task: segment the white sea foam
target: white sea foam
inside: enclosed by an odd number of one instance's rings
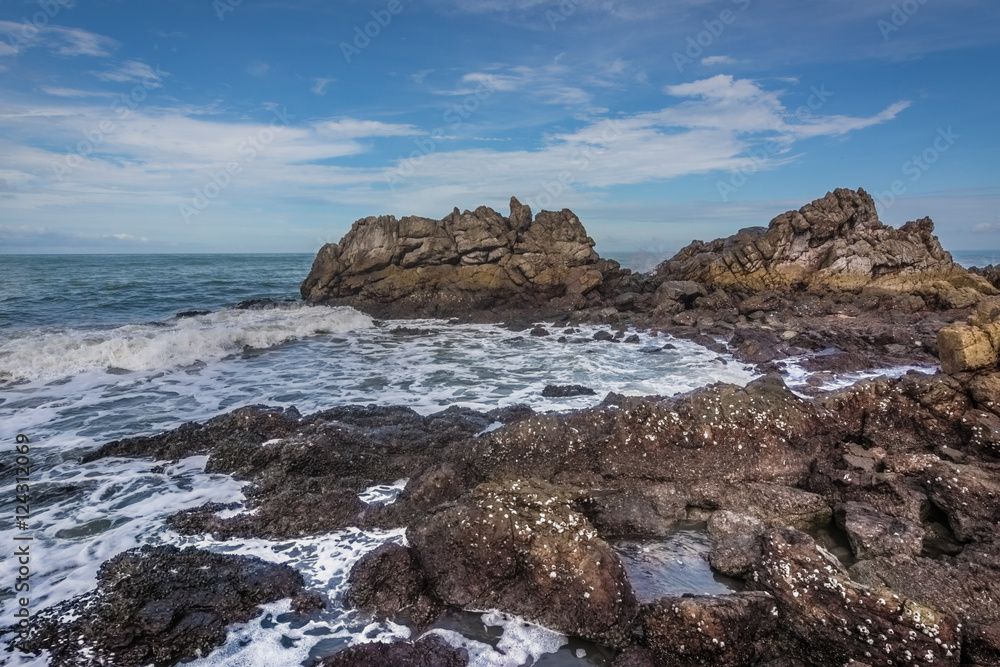
[[[377,326],[354,310],[298,307],[268,311],[228,311],[170,322],[165,326],[139,325],[105,330],[71,331],[36,330],[29,335],[44,343],[31,352],[23,337],[0,342],[0,368],[9,371],[16,364],[30,380],[0,387],[0,442],[11,442],[18,432],[31,435],[33,492],[46,492],[48,501],[33,503],[32,528],[39,554],[31,563],[39,583],[33,601],[37,609],[93,589],[99,564],[121,552],[145,544],[193,545],[219,552],[245,554],[286,563],[303,574],[309,587],[327,594],[334,605],[306,626],[297,626],[279,603],[266,607],[270,615],[233,629],[226,645],[197,662],[205,667],[263,664],[298,666],[308,655],[324,655],[354,643],[406,637],[405,629],[371,622],[338,604],[351,566],[364,554],[388,540],[404,541],[404,531],[385,533],[349,531],[308,539],[218,541],[209,536],[180,536],[165,527],[167,515],[208,502],[243,503],[242,484],[226,476],[204,474],[205,457],[193,457],[154,472],[151,460],[108,459],[88,464],[76,463],[82,453],[115,438],[161,431],[253,403],[298,407],[304,413],[343,404],[407,405],[425,415],[457,404],[483,410],[524,402],[539,410],[566,410],[594,406],[608,392],[671,395],[719,380],[743,385],[754,377],[752,370],[690,342],[639,333],[639,345],[591,341],[598,327],[580,327],[561,343],[557,334],[543,339],[491,325],[454,325],[439,321],[405,322],[420,333],[395,332],[401,321]],[[520,637],[531,629],[510,621],[501,642],[541,646],[515,665],[530,661],[566,639]],[[490,639],[467,637],[479,666],[508,664]],[[583,384],[598,391],[593,397],[547,398],[540,394],[547,384]],[[400,485],[389,478],[369,490],[365,500],[388,502]],[[0,510],[12,515],[13,481],[0,481]],[[130,352],[131,358],[101,356],[117,344]],[[1,561],[0,578],[11,579],[10,562]],[[107,366],[133,368],[128,374],[106,373]],[[44,664],[37,661],[12,657],[12,664]],[[9,615],[9,600],[0,600],[0,614]],[[0,540],[11,541],[13,530],[0,531]],[[226,511],[224,517],[247,511],[243,508]],[[258,350],[239,355],[245,345]],[[660,350],[669,341],[676,349]]]
[[[394,503],[397,498],[407,484],[408,479],[401,479],[390,485],[377,485],[367,488],[359,495],[359,499],[366,504],[384,504],[386,505]]]
[[[134,371],[174,368],[219,359],[246,349],[265,349],[293,340],[320,334],[345,332],[372,327],[372,319],[354,309],[292,304],[282,307],[260,310],[223,310],[203,315],[176,319],[160,324],[132,324],[111,329],[71,329],[37,330],[15,334],[0,344],[0,379],[15,380],[64,377],[95,369],[119,369]]]

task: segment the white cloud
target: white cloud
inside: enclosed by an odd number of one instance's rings
[[[492,92],[521,93],[542,104],[570,106],[577,109],[590,107],[592,96],[585,89],[566,83],[573,73],[569,67],[559,63],[557,57],[556,62],[540,67],[519,66],[515,67],[498,67],[487,70],[468,73],[462,76],[458,86],[451,90],[439,91],[439,95],[468,96],[476,93],[484,88]]]
[[[731,65],[735,65],[741,62],[731,56],[721,55],[717,56],[710,56],[702,59],[701,64],[705,66]]]
[[[347,118],[345,119],[325,121],[314,124],[317,133],[323,137],[339,139],[351,139],[375,137],[408,136],[418,135],[420,131],[412,125],[390,124],[374,121]]]
[[[728,171],[744,165],[748,152],[768,138],[777,138],[784,150],[759,166],[771,169],[793,158],[790,148],[803,137],[834,136],[891,120],[905,106],[903,102],[869,118],[813,115],[805,122],[792,122],[778,92],[765,90],[755,81],[722,76],[670,87],[671,105],[657,111],[586,121],[576,129],[542,139],[534,148],[506,150],[500,145],[447,150],[445,143],[413,164],[407,158],[414,146],[400,148],[399,160],[372,159],[359,166],[358,156],[371,152],[374,138],[425,136],[423,128],[358,118],[334,118],[301,124],[220,121],[194,108],[140,108],[122,123],[106,107],[82,104],[69,96],[64,104],[20,106],[0,101],[0,116],[18,142],[0,139],[9,193],[5,193],[5,207],[43,217],[51,211],[135,207],[150,207],[171,216],[229,162],[240,166],[219,200],[242,205],[273,206],[277,200],[312,201],[381,208],[398,203],[405,211],[434,214],[474,192],[479,201],[501,201],[512,193],[536,203],[549,190],[561,190],[558,206],[574,206],[594,199],[604,188],[666,180],[693,174]],[[105,119],[115,123],[60,181],[53,165],[67,165],[66,145],[74,146]],[[226,209],[221,203],[203,216],[203,220]],[[256,137],[263,144],[251,152],[247,140]]]
[[[118,94],[106,92],[88,91],[76,89],[50,86],[41,86],[42,92],[52,96],[74,98],[99,97],[114,97]]]
[[[995,223],[985,223],[974,225],[971,232],[978,234],[990,234],[1000,232],[1000,222]]]
[[[107,57],[120,45],[113,39],[81,29],[51,25],[39,28],[29,27],[19,23],[0,20],[0,39],[5,42],[6,54],[11,55],[10,51],[12,47],[15,53],[27,48],[38,47],[46,48],[56,55],[73,57],[82,56]]]
[[[127,60],[115,69],[93,73],[99,80],[114,82],[141,82],[153,87],[159,87],[165,73],[157,67],[155,71],[147,64],[134,60]]]
[[[270,70],[270,66],[268,64],[258,61],[253,61],[247,66],[246,71],[254,77],[261,78],[267,75]]]

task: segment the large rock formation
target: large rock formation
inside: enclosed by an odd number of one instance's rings
[[[607,276],[620,272],[617,263],[601,260],[579,219],[569,210],[558,212],[543,211],[533,218],[530,208],[512,198],[508,218],[487,207],[461,212],[457,209],[440,221],[419,217],[371,217],[358,220],[339,244],[327,244],[320,251],[301,289],[303,298],[312,302],[341,302],[399,314],[447,315],[498,307],[535,307],[547,305],[551,299],[567,298],[566,304],[581,302],[583,296],[602,285]]]
[[[979,294],[994,294],[995,290],[986,280],[970,274],[955,263],[933,234],[933,222],[928,218],[910,222],[897,229],[885,225],[879,220],[873,199],[863,190],[838,189],[796,211],[789,211],[773,219],[767,227],[747,228],[732,236],[707,243],[695,241],[657,268],[658,277],[675,281],[695,281],[714,288],[736,288],[753,291],[794,287],[851,292],[868,286],[944,297],[951,307],[974,305]]]

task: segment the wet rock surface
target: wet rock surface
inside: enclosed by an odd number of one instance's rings
[[[539,415],[518,407],[492,413],[452,410],[424,417],[400,408],[339,408],[309,416],[263,408],[242,409],[201,426],[188,425],[161,436],[110,444],[105,453],[210,453],[209,466],[253,480],[247,496],[258,514],[221,520],[212,506],[175,516],[171,523],[183,531],[217,531],[230,536],[317,534],[345,526],[407,527],[408,548],[390,543],[360,560],[344,603],[376,618],[394,619],[418,629],[428,627],[444,608],[499,609],[572,635],[616,647],[636,646],[621,659],[667,665],[666,653],[683,644],[691,664],[875,664],[904,664],[931,651],[937,664],[956,664],[967,657],[989,665],[995,626],[1000,623],[1000,564],[994,546],[1000,519],[1000,462],[986,415],[997,417],[999,376],[987,372],[952,376],[911,373],[898,379],[875,379],[813,398],[797,397],[773,374],[741,387],[721,383],[671,398],[609,396],[599,407],[574,412]],[[703,623],[716,623],[721,646],[684,639],[698,627],[666,622],[674,606],[640,607],[618,555],[604,540],[620,536],[655,538],[690,520],[706,521],[710,547],[706,556],[717,572],[741,579],[752,592],[684,602]],[[804,532],[835,526],[842,527],[851,553],[850,570]],[[404,476],[411,480],[392,506],[363,505],[356,494],[364,486],[389,483]],[[778,625],[734,621],[758,606],[763,594],[771,595]],[[282,507],[285,524],[269,517],[268,506]],[[481,433],[495,419],[509,422],[493,432]]]
[[[583,516],[573,508],[574,491],[540,482],[524,483],[515,481],[509,484],[483,484],[456,504],[443,508],[407,532],[434,594],[444,602],[463,608],[504,610],[568,634],[614,646],[626,644],[638,605],[620,559]]]
[[[316,667],[464,667],[468,664],[468,653],[463,649],[453,648],[437,635],[430,635],[414,642],[372,643],[355,646],[347,649],[318,663]]]
[[[645,639],[656,665],[718,665],[722,667],[733,667],[756,664],[768,650],[767,640],[777,629],[777,618],[771,613],[775,603],[769,594],[760,591],[722,596],[665,598],[643,608],[641,622]]]
[[[213,554],[192,548],[148,547],[123,552],[100,567],[97,590],[43,611],[35,621],[35,629],[25,648],[30,651],[49,650],[54,664],[63,665],[107,664],[121,666],[164,665],[206,654],[224,641],[228,625],[248,622],[260,613],[259,605],[295,595],[303,589],[303,579],[289,566],[268,563],[252,557]]]

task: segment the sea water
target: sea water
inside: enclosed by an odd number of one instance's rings
[[[9,551],[16,537],[31,536],[31,612],[92,590],[100,564],[121,552],[145,544],[193,545],[216,552],[249,554],[297,568],[310,587],[329,596],[332,607],[302,626],[288,614],[288,601],[266,605],[264,616],[232,630],[225,645],[193,664],[201,666],[298,665],[310,657],[328,655],[354,643],[410,636],[410,630],[344,610],[338,601],[351,567],[361,556],[388,540],[405,541],[405,530],[381,532],[353,530],[295,540],[215,540],[208,536],[181,536],[164,526],[168,515],[209,502],[241,503],[244,499],[242,484],[227,476],[206,474],[204,455],[166,463],[145,459],[107,459],[81,465],[81,455],[108,441],[127,436],[152,434],[251,404],[296,407],[304,414],[342,404],[406,405],[425,415],[455,405],[485,410],[524,402],[539,411],[560,411],[595,406],[608,391],[631,395],[674,395],[720,380],[744,385],[754,377],[753,369],[692,343],[640,332],[638,345],[591,340],[598,327],[563,328],[545,322],[554,335],[542,338],[494,325],[467,325],[438,321],[379,322],[353,309],[305,305],[298,301],[298,285],[309,271],[312,255],[147,255],[143,256],[0,256],[0,518],[0,546]],[[609,664],[601,650],[512,617],[482,609],[483,614],[433,630],[468,649],[476,666]],[[21,529],[15,524],[14,449],[18,433],[30,437],[30,517]],[[0,559],[0,625],[14,623],[16,558]],[[595,396],[550,399],[540,395],[548,384],[583,384],[596,390]],[[364,495],[366,502],[390,502],[406,480],[385,480]],[[233,307],[246,299],[273,299],[276,307],[248,311]],[[45,665],[48,661],[0,652],[0,662]]]

